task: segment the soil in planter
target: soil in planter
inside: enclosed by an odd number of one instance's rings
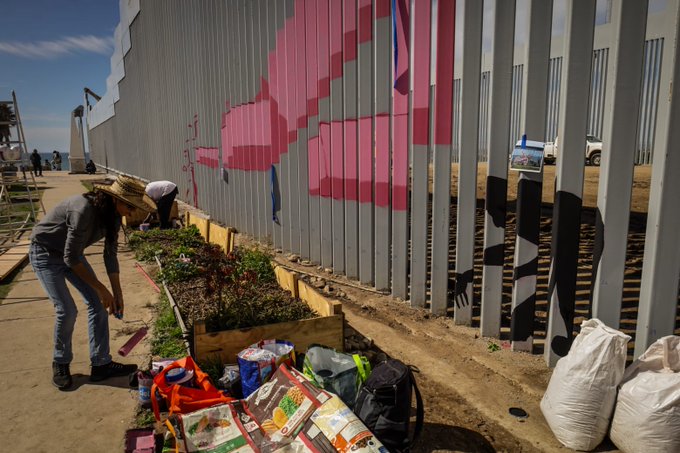
[[[313,318],[319,316],[309,306],[278,286],[271,263],[271,255],[259,249],[237,249],[226,256],[217,245],[205,243],[195,226],[180,230],[151,230],[145,233],[134,233],[128,242],[134,248],[137,260],[154,262],[157,256],[164,268],[157,277],[166,282],[188,328],[192,328],[194,320],[205,320],[208,331],[219,331]]]
[[[206,321],[206,327],[208,331],[228,330],[318,317],[319,315],[301,300],[292,298],[288,292],[280,288],[277,283],[273,282],[245,285],[236,291],[230,290],[224,291],[222,296],[223,304],[218,304],[215,295],[208,295],[205,278],[197,277],[187,281],[170,284],[168,287],[180,309],[189,329],[194,319],[202,319]]]

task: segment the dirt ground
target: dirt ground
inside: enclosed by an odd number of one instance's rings
[[[137,394],[129,388],[127,376],[94,383],[89,382],[89,363],[86,307],[75,290],[71,288],[79,313],[73,338],[74,358],[70,368],[74,379],[73,388],[67,392],[60,392],[51,384],[52,340],[54,309],[34,274],[30,265],[26,265],[12,276],[11,282],[3,281],[2,286],[12,285],[8,293],[0,302],[0,355],[2,362],[0,373],[0,405],[3,421],[0,425],[1,451],[22,453],[27,452],[122,452],[125,430],[131,425],[137,405]],[[145,365],[150,359],[148,345],[143,341],[126,357],[120,357],[116,352],[136,330],[152,320],[152,308],[158,296],[136,268],[133,254],[122,245],[119,251],[120,276],[126,307],[124,320],[110,319],[109,326],[111,351],[115,361]],[[43,201],[47,210],[66,197],[86,191],[80,180],[93,178],[87,176],[45,171],[45,178],[39,178],[38,183],[44,188]],[[96,244],[86,250],[87,259],[107,285],[102,256],[103,244]]]
[[[540,412],[539,404],[551,374],[537,348],[535,354],[513,353],[504,339],[479,338],[477,327],[456,326],[450,318],[433,316],[424,309],[412,309],[405,303],[313,266],[304,266],[279,252],[275,260],[303,274],[326,280],[331,296],[342,301],[347,325],[346,336],[370,338],[374,348],[419,368],[417,380],[425,401],[425,426],[415,452],[541,452],[568,451],[555,440]],[[50,385],[50,351],[53,310],[28,266],[15,275],[12,289],[0,305],[0,350],[5,364],[0,373],[0,398],[6,419],[0,432],[6,445],[13,445],[12,451],[121,451],[123,435],[135,414],[136,399],[121,379],[106,385],[92,385],[87,381],[88,369],[86,331],[82,306],[75,337],[78,341],[73,371],[76,377],[76,388],[71,392],[59,392]],[[131,254],[123,249],[121,254],[123,291],[127,295],[126,325],[112,320],[111,335],[114,352],[130,336],[137,321],[148,322],[156,295],[146,281],[134,268]],[[48,174],[45,200],[48,207],[67,195],[83,191],[79,178]],[[636,167],[636,179],[632,205],[634,211],[645,213],[651,167]],[[587,167],[584,206],[595,206],[598,168]],[[643,217],[630,232],[640,236],[629,250],[630,261],[638,260],[640,267],[644,240]],[[547,274],[544,236],[549,237],[549,206],[545,205],[542,229],[542,272]],[[543,201],[549,204],[552,193],[551,175],[556,167],[546,167]],[[141,364],[148,360],[147,345],[142,343],[127,360]],[[588,279],[587,272],[591,233],[587,231],[582,251],[584,282]],[[582,317],[588,294],[580,285],[577,307]],[[528,418],[519,420],[508,413],[509,407],[522,407],[528,414]],[[102,269],[100,250],[92,249],[94,269]],[[632,266],[626,271],[634,291],[637,268]],[[504,306],[504,336],[509,325],[507,300]],[[253,244],[245,235],[237,235],[237,244]],[[481,168],[478,183],[483,193],[485,169]],[[586,213],[581,227],[589,228],[592,223]],[[609,444],[604,444],[597,451],[617,451]],[[508,231],[511,236],[513,213],[509,212]],[[516,186],[511,174],[509,198]],[[539,278],[539,299],[543,290],[540,285],[546,277],[542,274]],[[492,352],[491,344],[500,345],[500,350]],[[634,329],[634,323],[622,326]]]
[[[546,303],[555,166],[546,166],[544,176],[536,336],[534,354],[511,352],[507,339],[509,331],[515,220],[514,206],[517,184],[517,173],[509,173],[506,255],[502,333],[501,339],[480,338],[478,333],[481,290],[481,267],[484,211],[481,201],[477,214],[476,266],[474,319],[472,327],[456,326],[451,318],[432,316],[426,309],[412,309],[408,304],[376,292],[344,277],[331,275],[315,265],[302,265],[293,255],[277,253],[276,261],[310,279],[323,282],[330,287],[329,295],[342,301],[347,323],[346,336],[369,337],[375,348],[420,368],[417,380],[425,401],[426,421],[421,438],[414,447],[417,452],[450,451],[479,452],[535,452],[569,451],[556,440],[541,414],[539,405],[552,371],[546,367],[541,354],[545,332]],[[621,329],[634,335],[639,291],[651,167],[635,167],[624,301],[625,314]],[[594,235],[594,208],[597,203],[599,167],[586,167],[584,174],[583,210],[581,227],[582,245],[579,258],[579,281],[577,291],[577,323],[586,318],[590,294],[590,273]],[[487,166],[481,163],[478,175],[478,200],[483,201]],[[452,174],[452,224],[454,226],[457,168],[454,164]],[[528,413],[528,418],[519,420],[508,413],[510,407],[520,407]],[[597,451],[618,451],[606,439]],[[239,234],[238,243],[250,245],[256,244],[251,238]],[[455,245],[455,232],[452,228],[451,243]],[[492,344],[500,346],[500,350],[492,352]],[[455,257],[455,246],[451,246],[451,258]]]

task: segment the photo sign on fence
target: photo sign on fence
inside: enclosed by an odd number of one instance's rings
[[[526,141],[519,140],[512,152],[510,160],[510,169],[515,171],[534,172],[538,173],[542,171],[544,156],[544,143],[535,141],[525,140]]]

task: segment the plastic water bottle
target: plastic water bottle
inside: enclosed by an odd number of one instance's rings
[[[145,337],[149,329],[145,326],[139,329],[118,351],[118,354],[124,357],[128,355],[131,350]]]

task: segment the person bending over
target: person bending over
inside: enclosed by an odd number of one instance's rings
[[[138,368],[133,364],[121,364],[113,361],[110,353],[108,315],[113,314],[121,318],[124,312],[124,302],[119,277],[119,266],[117,257],[118,235],[121,225],[121,216],[130,216],[135,210],[154,211],[155,205],[144,193],[144,186],[131,178],[120,176],[110,185],[95,184],[93,191],[64,199],[33,228],[29,253],[30,262],[40,283],[54,306],[56,314],[54,330],[53,371],[53,383],[60,391],[72,387],[70,364],[73,359],[72,339],[77,312],[76,304],[65,282],[70,282],[80,293],[87,307],[88,317],[89,351],[91,366],[90,381],[101,381],[111,377],[128,375]],[[110,284],[111,291],[101,282],[84,256],[85,248],[97,242],[104,238],[104,261]]]
[[[176,184],[170,181],[156,181],[148,183],[145,190],[148,196],[156,203],[158,211],[158,215],[161,229],[167,229],[171,228],[170,215],[173,203],[175,198],[178,193],[178,189]]]

